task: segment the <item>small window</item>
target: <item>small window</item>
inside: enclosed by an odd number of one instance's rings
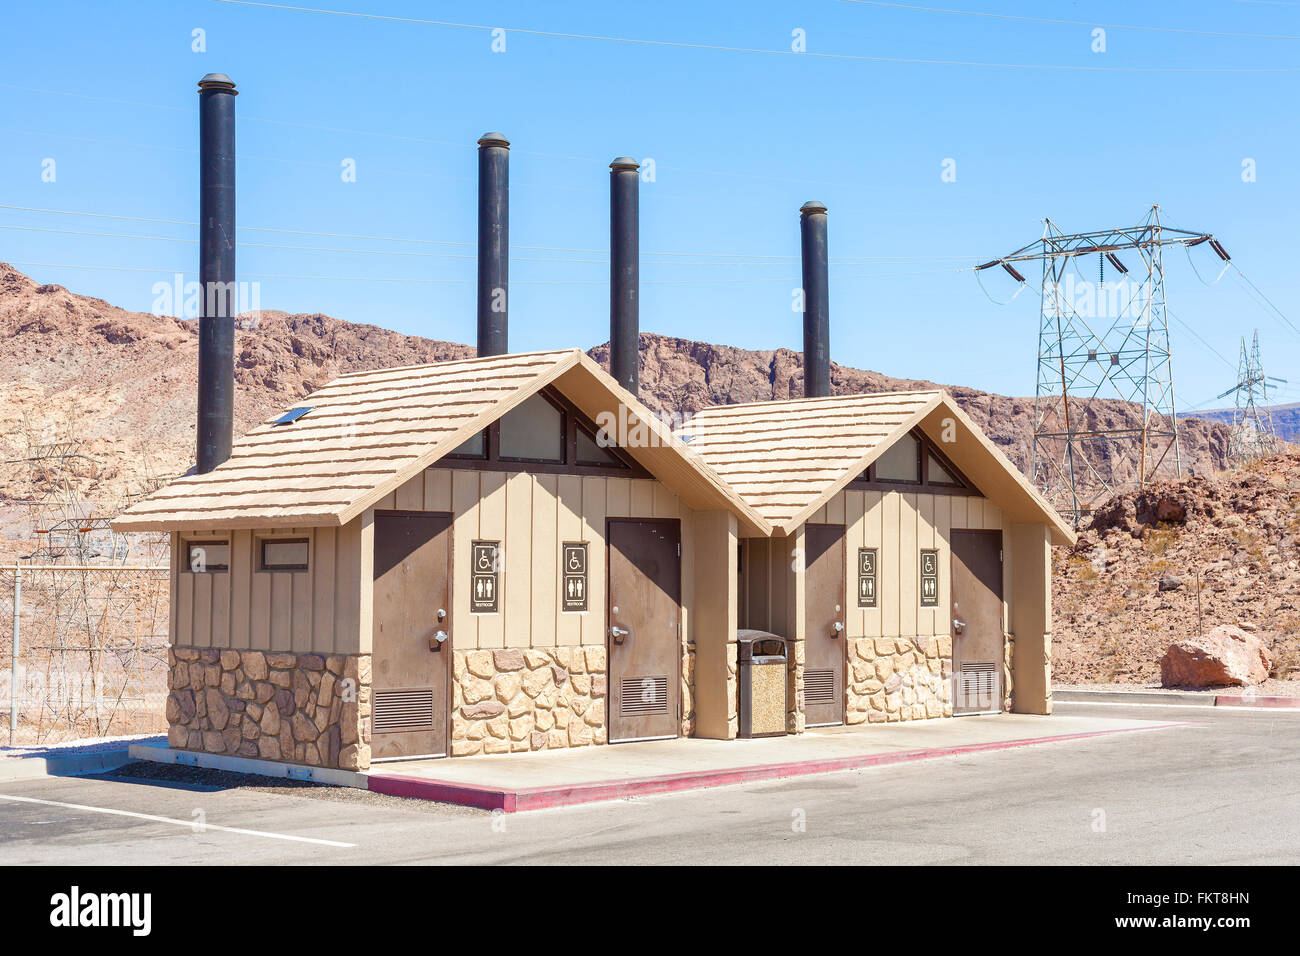
[[[597,439],[588,434],[585,428],[579,427],[576,431],[576,459],[579,464],[609,467],[625,468],[626,466],[619,458],[606,447],[602,447]]]
[[[939,460],[932,452],[928,457],[928,483],[958,487],[962,484]]]
[[[309,547],[308,539],[266,539],[261,542],[261,570],[270,571],[304,571],[308,569]]]
[[[487,458],[486,431],[480,431],[449,453],[448,457],[482,459]]]
[[[562,411],[541,395],[537,393],[500,418],[499,457],[503,459],[559,463],[563,462],[564,423]]]
[[[920,443],[915,436],[908,434],[901,438],[880,456],[875,463],[875,477],[877,481],[912,483],[920,483]]]
[[[227,572],[229,568],[229,542],[225,540],[214,540],[212,541],[191,541],[186,544],[186,570],[195,573]]]

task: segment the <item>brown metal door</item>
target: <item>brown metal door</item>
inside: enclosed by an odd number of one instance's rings
[[[844,624],[845,584],[845,526],[808,523],[805,527],[805,643],[804,698],[805,721],[807,726],[843,724],[845,712],[845,689],[844,680],[846,661]]]
[[[610,519],[608,523],[608,561],[609,741],[614,742],[674,737],[679,733],[680,683],[680,526],[677,520]]]
[[[452,514],[376,511],[374,527],[372,755],[377,758],[447,755],[452,634],[451,608]]]
[[[999,531],[955,531],[951,533],[951,578],[954,714],[996,713],[1001,710],[1003,653],[1002,558],[1002,537]]]

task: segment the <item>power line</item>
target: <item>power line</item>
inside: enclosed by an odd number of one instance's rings
[[[1252,289],[1293,332],[1300,335],[1300,330],[1245,274],[1234,263],[1233,267],[1238,276]]]
[[[1101,28],[1108,30],[1147,32],[1238,39],[1300,40],[1300,36],[1292,35],[1241,33],[1199,30],[1182,28],[1130,25],[1060,19],[918,6],[882,0],[840,0],[847,3],[858,5],[905,10],[919,12],[1052,25],[1062,25]]]
[[[428,245],[472,247],[477,243],[466,241],[421,239],[417,238],[321,232],[258,226],[237,226],[238,230],[334,239],[346,239]],[[0,203],[0,209],[14,211],[160,225],[197,227],[197,222],[151,217],[141,217],[55,209]],[[691,258],[733,260],[754,260],[773,263],[796,262],[800,257],[796,255],[768,255],[700,252],[665,252],[643,251],[642,256],[673,258]],[[832,257],[830,261],[845,263],[874,263],[952,261],[968,262],[975,257],[949,255],[892,256]],[[608,250],[591,248],[512,245],[512,248],[527,251],[557,252],[607,255]],[[150,238],[165,239],[169,237],[147,237],[124,234],[88,234],[124,238]],[[9,226],[4,228],[25,229],[36,231],[60,231],[36,227]],[[179,241],[193,242],[197,240],[184,239]],[[269,248],[286,248],[290,247],[265,246]]]
[[[474,279],[320,275],[240,272],[239,276],[246,278],[336,281],[375,282],[401,284],[470,284]],[[143,273],[174,275],[197,275],[196,270],[183,268],[138,267],[38,262],[13,259],[9,264],[17,266],[95,271]],[[708,278],[669,280],[642,280],[643,285],[789,283],[797,285],[801,280],[793,275],[784,277]],[[832,279],[839,281],[894,278],[918,275],[950,274],[970,270],[932,270],[906,273],[856,274],[832,275]],[[608,280],[512,280],[512,284],[525,285],[574,285],[605,286]]]
[[[277,4],[252,0],[211,0],[217,3],[239,6],[408,24],[434,26],[490,32],[499,29],[509,33],[550,38],[598,41],[633,45],[831,60],[901,64],[1076,72],[1175,73],[1285,73],[1300,72],[1300,68],[1290,67],[1269,68],[1265,67],[1237,68],[1211,67],[1180,68],[1174,67],[1141,67],[1044,64],[1026,64],[877,56],[758,48],[555,31],[503,27],[488,25]]]

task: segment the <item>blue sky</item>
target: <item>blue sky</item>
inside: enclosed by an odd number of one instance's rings
[[[319,0],[328,9],[505,28],[505,52],[494,52],[489,30],[297,12],[209,1],[9,4],[0,49],[0,205],[120,217],[115,220],[0,207],[0,257],[36,277],[134,309],[149,310],[155,282],[195,266],[197,213],[197,78],[210,71],[229,73],[239,86],[239,224],[286,232],[240,231],[239,274],[259,281],[262,308],[324,313],[435,338],[471,342],[474,334],[475,139],[492,129],[512,139],[512,349],[598,344],[608,337],[608,160],[624,154],[655,160],[656,181],[642,185],[642,329],[751,348],[800,347],[800,317],[790,307],[798,276],[798,206],[814,198],[830,207],[832,356],[851,366],[1016,394],[1034,393],[1037,288],[1002,306],[1016,288],[1000,270],[983,273],[988,297],[967,268],[1038,238],[1046,215],[1069,232],[1139,221],[1154,201],[1167,224],[1215,233],[1245,274],[1299,326],[1293,221],[1300,204],[1295,107],[1300,91],[1300,2],[1041,2],[934,0],[934,4],[974,12],[1080,21],[1079,25],[960,15],[833,0],[645,4]],[[1218,262],[1204,245],[1192,252],[1200,278],[1179,249],[1165,258],[1179,408],[1205,407],[1234,380],[1239,337],[1259,327],[1268,373],[1296,380],[1277,399],[1300,400],[1300,335],[1249,294],[1233,271],[1212,286]],[[668,41],[696,46],[651,45],[527,34],[523,30]],[[792,54],[797,29],[811,54],[947,61],[921,64]],[[1125,24],[1270,38],[1117,29]],[[1070,67],[1054,70],[961,65],[952,62]],[[1093,25],[1106,26],[1105,52],[1094,52]],[[343,182],[341,163],[355,160],[356,182]],[[207,52],[192,51],[194,29],[203,29]],[[1254,160],[1255,182],[1242,182],[1246,159]],[[955,182],[943,181],[944,161],[955,161]],[[55,160],[53,183],[41,179],[47,159]]]

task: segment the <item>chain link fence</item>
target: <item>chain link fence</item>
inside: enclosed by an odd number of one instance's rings
[[[16,565],[0,568],[0,729],[11,745],[42,744],[82,738],[164,731],[168,689],[167,640],[169,605],[167,568],[133,566]]]

